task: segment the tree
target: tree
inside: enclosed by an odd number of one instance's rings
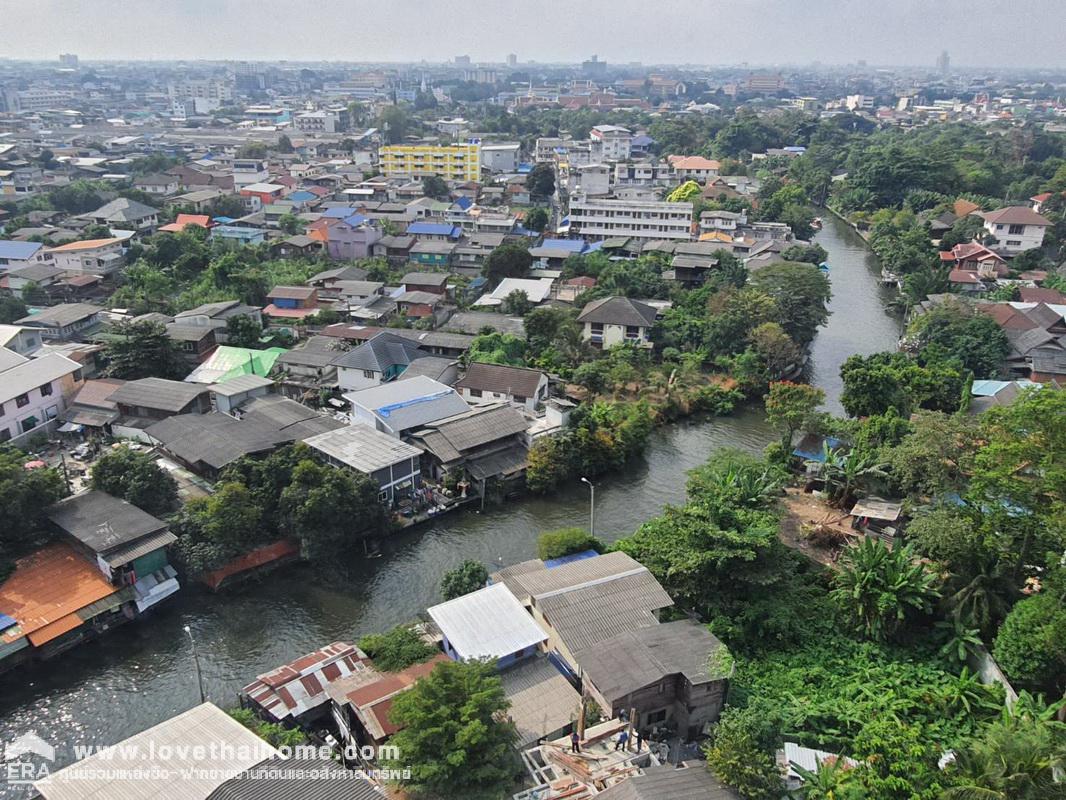
[[[906,338],[909,344],[918,354],[919,363],[927,364],[950,359],[954,359],[978,378],[993,377],[998,373],[1009,350],[1009,344],[1005,333],[991,316],[976,311],[971,306],[958,303],[945,303],[915,318],[908,328]]]
[[[438,176],[434,175],[430,175],[423,178],[422,183],[422,190],[424,196],[439,200],[446,200],[450,198],[450,191],[448,185],[445,180]]]
[[[512,747],[516,734],[513,723],[504,720],[509,704],[493,662],[445,662],[439,664],[409,690],[395,696],[390,712],[391,721],[400,728],[391,741],[401,755],[394,767],[410,768],[410,778],[400,780],[407,789],[447,797],[496,798],[511,788],[517,771]]]
[[[762,731],[764,726],[753,709],[729,708],[721,716],[712,733],[710,741],[705,747],[707,766],[717,778],[741,794],[747,800],[778,800],[782,795],[781,774],[768,750],[777,743],[766,741]]]
[[[305,229],[305,223],[292,213],[285,213],[278,220],[279,229],[285,233],[291,235],[301,234]]]
[[[1006,617],[995,638],[993,653],[996,660],[1012,681],[1018,682],[1037,690],[1060,694],[1066,689],[1066,605],[1063,591],[1049,586],[1039,593],[1018,602]]]
[[[581,528],[571,527],[542,533],[538,539],[538,557],[545,561],[591,550],[601,554],[604,550],[604,544],[588,532]]]
[[[941,793],[940,800],[1050,800],[1066,798],[1066,785],[1061,782],[1058,775],[1066,763],[1066,725],[1053,717],[1063,702],[1049,708],[1043,707],[1023,692],[1013,707],[1003,709],[1001,719],[984,728],[979,735],[955,750],[955,758],[945,772],[952,786]]]
[[[384,108],[378,117],[376,126],[382,131],[383,140],[388,146],[402,143],[407,133],[408,121],[407,114],[400,105],[392,105]]]
[[[482,588],[487,584],[489,577],[487,569],[479,562],[472,560],[466,560],[458,567],[445,573],[441,581],[440,588],[443,599],[447,601]]]
[[[525,341],[513,335],[493,332],[476,336],[471,342],[466,357],[468,363],[480,362],[513,366],[524,366]]]
[[[293,153],[295,149],[291,140],[287,135],[283,133],[279,136],[277,144],[277,152],[284,154],[288,154]]]
[[[884,465],[878,462],[876,454],[859,448],[853,448],[847,452],[830,448],[828,442],[823,442],[823,456],[820,473],[830,504],[839,507],[845,507],[852,501],[856,489],[872,478],[885,478]]]
[[[521,289],[515,289],[504,298],[501,307],[503,313],[516,316],[523,316],[531,310],[533,305],[525,291]]]
[[[526,177],[526,186],[532,197],[544,199],[551,197],[555,192],[555,169],[550,163],[537,163]]]
[[[250,158],[265,159],[269,154],[266,144],[259,142],[247,142],[239,147],[236,154],[238,158]]]
[[[281,494],[281,505],[290,521],[291,530],[301,539],[301,554],[311,561],[324,561],[333,557],[362,538],[380,533],[384,526],[384,510],[378,498],[379,488],[375,480],[363,474],[323,465],[311,460],[300,461],[292,473],[292,480]]]
[[[527,248],[515,243],[505,243],[492,251],[486,260],[483,269],[483,274],[492,284],[496,284],[508,277],[517,278],[524,277],[532,265],[533,260]]]
[[[227,344],[231,346],[252,349],[256,349],[262,346],[260,341],[263,333],[262,327],[253,317],[246,315],[236,315],[229,318],[226,325]]]
[[[91,472],[91,488],[119,497],[153,515],[161,516],[169,512],[176,506],[178,495],[176,482],[169,474],[156,464],[151,454],[138,452],[125,446],[106,452],[93,466]]]
[[[440,651],[430,642],[423,638],[415,628],[409,625],[400,625],[384,633],[369,634],[359,639],[358,646],[374,661],[374,668],[388,672],[397,672],[415,664],[424,662]]]
[[[891,408],[903,417],[919,409],[950,412],[957,411],[961,402],[965,380],[960,366],[939,362],[923,366],[902,352],[880,352],[868,356],[856,355],[847,358],[840,371],[844,386],[840,401],[850,416],[859,417],[884,414]]]
[[[804,348],[811,342],[818,328],[828,320],[827,304],[831,296],[829,278],[813,264],[783,262],[768,265],[758,270],[750,281],[752,286],[773,298],[777,304],[781,314],[780,323],[790,338]]]
[[[522,225],[527,229],[539,233],[544,231],[550,221],[549,212],[545,209],[540,207],[529,210]]]
[[[861,541],[845,549],[840,560],[840,570],[834,575],[831,596],[845,614],[869,638],[877,640],[891,639],[914,614],[928,614],[939,593],[936,587],[937,577],[916,559],[912,548],[908,546],[890,549],[881,539],[864,537]]]
[[[174,347],[163,324],[151,321],[124,321],[116,324],[104,348],[104,355],[108,362],[106,373],[109,377],[131,380],[149,377],[174,378],[181,372]]]
[[[791,451],[792,438],[797,431],[809,430],[819,423],[817,409],[825,400],[824,391],[806,384],[801,384],[784,381],[770,384],[769,392],[764,399],[768,423],[781,433],[781,443],[786,453]]]
[[[886,450],[886,457],[893,476],[903,491],[915,495],[938,496],[950,491],[960,491],[974,468],[974,460],[977,449],[977,426],[971,417],[919,410],[912,419],[912,433],[895,446]]]
[[[28,315],[28,309],[25,303],[18,297],[11,295],[0,296],[0,324],[10,324]]]
[[[26,455],[21,451],[6,445],[0,445],[0,489],[3,493],[4,502],[0,504],[0,576],[5,575],[10,569],[14,558],[22,554],[40,534],[45,522],[48,508],[66,494],[66,487],[59,471],[53,468],[25,469]]]

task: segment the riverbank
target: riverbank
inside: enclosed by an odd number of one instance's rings
[[[57,746],[57,765],[73,761],[73,744],[112,744],[190,707],[198,698],[192,652],[184,627],[188,625],[196,638],[209,699],[227,708],[236,702],[236,691],[256,675],[334,640],[351,641],[368,632],[386,630],[437,602],[440,577],[466,559],[478,560],[493,569],[535,556],[537,535],[546,530],[589,524],[589,490],[576,482],[545,497],[530,497],[493,508],[447,515],[383,541],[378,558],[355,557],[337,563],[328,574],[297,564],[228,591],[223,598],[201,590],[184,591],[145,626],[126,626],[107,639],[70,654],[59,670],[51,664],[4,682],[0,706],[0,740],[9,741],[31,730]],[[777,437],[759,413],[742,406],[729,417],[693,417],[653,430],[645,454],[623,475],[605,476],[596,486],[596,535],[610,542],[633,532],[642,522],[683,501],[687,471],[704,463],[711,452],[731,446],[757,453]],[[839,407],[839,364],[849,355],[893,348],[897,325],[878,305],[880,269],[864,242],[836,217],[828,217],[816,240],[829,251],[833,289],[830,320],[814,340],[807,377],[826,391],[829,411]]]

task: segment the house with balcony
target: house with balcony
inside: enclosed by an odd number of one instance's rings
[[[661,201],[643,200],[605,199],[579,196],[571,199],[569,215],[569,234],[592,240],[600,240],[622,237],[648,241],[667,239],[680,240],[691,240],[691,222],[693,206],[690,202],[673,203]]]
[[[381,501],[391,507],[398,501],[415,493],[421,488],[421,449],[375,429],[368,425],[357,424],[318,434],[304,439],[304,443],[322,460],[336,467],[350,469],[372,478],[379,487]]]
[[[282,184],[263,182],[249,184],[240,188],[239,193],[251,210],[255,212],[282,199],[288,188]]]
[[[997,243],[993,246],[996,251],[1009,257],[1014,256],[1027,250],[1042,247],[1047,229],[1052,225],[1049,220],[1027,206],[1010,206],[979,215],[983,218],[985,231],[996,239]]]
[[[704,186],[710,179],[718,177],[721,166],[720,162],[699,156],[692,156],[670,155],[667,160],[675,174],[678,182],[682,183],[691,180],[696,182]]]
[[[74,241],[50,248],[45,252],[45,256],[54,267],[65,272],[81,275],[89,274],[107,276],[119,270],[124,264],[124,245],[126,239],[114,237],[106,238]]]
[[[52,353],[31,359],[5,348],[0,350],[0,442],[24,443],[32,435],[52,432],[70,399],[84,383],[82,365],[60,354]]]
[[[262,311],[264,317],[283,322],[288,321],[299,322],[316,313],[319,309],[317,289],[312,287],[292,286],[276,286],[267,294],[267,298],[270,302]]]
[[[606,349],[616,345],[630,343],[640,347],[652,348],[651,333],[658,315],[656,309],[645,303],[623,297],[608,297],[588,303],[576,319],[582,326],[582,337],[594,347]]]
[[[356,213],[343,218],[327,220],[323,228],[326,236],[326,249],[330,258],[338,260],[353,260],[371,258],[374,245],[382,239],[384,235],[380,227],[364,215]]]

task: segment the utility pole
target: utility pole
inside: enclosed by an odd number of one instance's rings
[[[595,536],[595,485],[586,477],[582,477],[581,481],[589,486],[590,490],[590,518],[589,529],[590,535]]]
[[[186,625],[184,629],[189,638],[191,643],[199,691],[200,703],[203,704],[206,700],[201,670],[196,643],[191,630],[190,626]]]

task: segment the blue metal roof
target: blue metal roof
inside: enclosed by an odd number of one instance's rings
[[[360,214],[354,214],[344,219],[344,222],[352,226],[357,226],[369,221],[369,218]]]
[[[457,238],[461,233],[461,228],[450,224],[421,222],[415,222],[409,225],[406,232],[411,235],[443,235],[453,238]]]
[[[563,250],[578,254],[585,252],[589,246],[584,240],[578,239],[545,239],[540,246],[546,248],[550,248],[559,250]]]
[[[578,561],[595,557],[599,555],[595,550],[588,550],[568,555],[553,559],[545,560],[544,565],[548,569]]]
[[[18,624],[15,619],[5,614],[0,614],[0,631],[6,630]]]
[[[533,171],[533,165],[529,163],[520,163],[517,167],[516,172],[519,174],[527,174]]]
[[[353,207],[332,207],[323,212],[323,216],[327,218],[345,219],[357,213],[357,209]]]
[[[467,210],[473,205],[473,201],[471,198],[464,196],[460,196],[455,202],[463,211]]]
[[[0,258],[19,260],[25,260],[31,258],[41,249],[43,245],[37,242],[27,242],[0,240]]]
[[[313,200],[316,198],[316,194],[303,190],[299,190],[288,195],[285,199],[298,202]]]

